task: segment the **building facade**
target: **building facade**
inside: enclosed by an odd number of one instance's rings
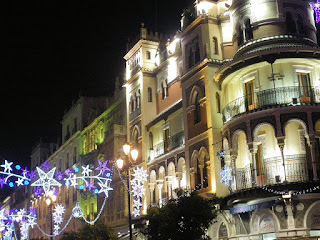
[[[313,9],[309,1],[293,0],[263,0],[259,1],[241,0],[198,0],[183,12],[181,23],[181,28],[171,40],[163,39],[156,33],[149,32],[142,25],[140,38],[124,57],[126,61],[126,72],[128,140],[140,148],[142,158],[140,163],[148,170],[149,178],[143,210],[153,205],[162,205],[176,196],[176,189],[197,189],[201,196],[216,199],[219,212],[216,222],[207,231],[212,239],[245,239],[308,238],[320,235],[319,212],[320,197],[319,193],[319,123],[320,115],[319,48],[317,43]]]

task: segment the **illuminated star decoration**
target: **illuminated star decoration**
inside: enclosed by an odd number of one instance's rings
[[[57,180],[61,181],[62,179],[63,181],[64,175],[60,170],[56,175]]]
[[[98,184],[101,188],[98,193],[103,193],[101,192],[105,193],[105,196],[108,197],[108,193],[110,190],[114,190],[110,187],[111,180],[110,182],[110,179],[108,179],[104,182],[106,183],[98,183]]]
[[[92,172],[92,170],[88,168],[90,168],[90,166],[88,165],[85,167],[82,166],[83,172],[81,173],[85,176],[90,176],[90,172]]]
[[[28,175],[30,179],[31,181],[32,179],[32,181],[37,179],[37,173],[36,173],[33,171],[31,171]]]
[[[108,165],[107,167],[109,161],[102,162],[99,160],[98,159],[99,167],[98,167],[94,170],[99,170],[103,173],[102,174],[106,171],[110,172],[111,171],[109,167],[108,169]]]
[[[6,181],[2,178],[0,176],[0,184],[1,190],[5,184],[6,185],[7,185]]]
[[[0,177],[0,188],[3,188],[4,185],[9,185],[11,188],[15,186],[15,182],[18,186],[26,185],[29,185],[30,181],[30,180],[27,176],[28,171],[27,168],[23,169],[21,169],[21,166],[19,165],[15,165],[15,169],[18,170],[22,170],[22,173],[23,174],[14,173],[12,168],[13,162],[9,162],[6,160],[5,159],[5,163],[1,165],[0,166],[1,168],[2,166],[3,170],[0,170],[0,174],[3,175],[7,176],[5,177]],[[17,180],[10,181],[9,179],[11,178],[15,178]]]
[[[94,182],[91,182],[91,181],[87,183],[86,188],[90,191],[91,191],[97,187],[94,186]]]
[[[223,169],[220,172],[221,177],[220,182],[225,184],[225,186],[229,186],[230,180],[231,182],[233,178],[232,173],[232,167],[231,169],[228,165],[224,165]]]
[[[34,191],[36,197],[41,197],[43,193],[43,190],[39,187],[35,190]]]
[[[43,169],[43,170],[48,171],[50,170],[51,164],[46,161],[41,165]]]
[[[314,10],[316,15],[316,23],[319,23],[320,21],[320,4],[319,0],[318,0],[316,4],[312,3],[310,3]]]
[[[30,185],[33,186],[37,186],[42,187],[46,196],[48,195],[48,191],[49,192],[51,187],[55,186],[60,187],[61,185],[59,182],[54,179],[53,179],[56,168],[55,167],[52,169],[47,173],[46,173],[38,167],[37,166],[37,171],[39,175],[40,179],[39,179]]]
[[[4,168],[4,172],[10,173],[12,170],[11,166],[13,163],[12,162],[8,162],[6,159],[5,162],[3,165],[0,166]]]
[[[131,181],[132,193],[134,197],[135,197],[133,206],[134,208],[133,214],[135,217],[140,216],[140,209],[142,206],[142,199],[145,193],[144,184],[147,180],[148,174],[147,176],[147,171],[143,169],[143,167],[140,168],[138,167],[132,171],[134,171],[133,175],[132,173],[133,178]]]

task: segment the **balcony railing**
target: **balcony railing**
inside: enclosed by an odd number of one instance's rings
[[[291,87],[285,87],[265,90],[241,97],[231,102],[222,110],[223,118],[224,123],[225,123],[231,120],[235,117],[244,113],[255,110],[276,106],[316,104],[320,103],[320,87],[310,88],[312,87],[302,87],[295,86]]]
[[[264,185],[272,185],[279,184],[285,182],[305,182],[309,180],[308,168],[305,154],[299,154],[297,155],[289,155],[285,156],[285,169],[282,163],[281,157],[270,158],[265,160],[265,163],[260,170],[257,170],[258,175],[256,179],[257,179],[257,183],[254,182],[255,177],[254,176],[255,172],[252,165],[249,165],[244,168],[236,168],[235,181],[233,180],[230,185],[232,192],[239,191],[243,189],[248,189],[253,187],[257,185],[261,186]]]
[[[148,159],[149,161],[153,161],[154,159],[171,151],[185,144],[185,138],[184,131],[182,131],[170,137],[168,141],[167,140],[166,145],[164,141],[163,141],[153,146],[153,148],[149,150],[149,154]]]

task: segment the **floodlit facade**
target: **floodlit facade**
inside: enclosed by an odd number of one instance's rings
[[[142,214],[149,206],[165,204],[170,198],[176,197],[176,189],[197,189],[201,196],[215,200],[219,209],[217,220],[207,231],[211,239],[250,239],[305,238],[320,236],[319,213],[320,199],[319,190],[319,153],[320,113],[319,48],[317,43],[313,9],[309,1],[293,0],[271,1],[243,0],[197,0],[192,7],[186,9],[182,15],[181,28],[170,40],[161,38],[157,33],[151,33],[142,25],[140,38],[126,54],[126,77],[128,141],[139,147],[142,156],[138,163],[148,169],[149,179]]]

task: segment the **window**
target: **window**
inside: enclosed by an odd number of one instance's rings
[[[220,97],[219,93],[216,93],[216,101],[217,113],[221,113],[221,108]]]
[[[301,15],[299,14],[297,14],[297,29],[299,34],[305,35],[305,30],[303,22],[303,19]]]
[[[189,69],[190,68],[194,66],[198,63],[200,62],[200,49],[199,45],[198,38],[197,38],[192,41],[191,41],[187,47],[188,65]]]
[[[249,111],[250,111],[256,108],[256,104],[254,88],[254,80],[252,80],[250,81],[245,83],[245,87],[246,97],[245,95],[247,107]]]
[[[152,132],[149,132],[149,149],[152,150],[153,150],[153,136]]]
[[[306,103],[310,103],[311,101],[311,95],[312,95],[311,91],[310,74],[308,73],[297,72],[297,74],[299,85],[299,93],[301,102]]]
[[[253,33],[251,25],[251,23],[250,19],[246,19],[245,24],[245,36],[247,41],[251,40],[252,38],[253,40]]]
[[[219,53],[218,43],[218,39],[215,37],[213,37],[213,41],[214,53],[216,55],[220,54]]]
[[[131,113],[135,111],[135,101],[133,96],[132,94],[130,101],[130,107]]]
[[[244,43],[243,30],[240,24],[239,23],[238,30],[238,46],[240,46]]]
[[[170,141],[169,128],[167,128],[163,130],[164,148],[167,153],[170,149]]]
[[[286,12],[286,24],[287,32],[290,33],[297,33],[296,22],[295,22],[293,14],[290,12]]]
[[[146,51],[146,56],[147,60],[150,60],[151,59],[151,55],[150,51]]]
[[[200,97],[199,93],[196,93],[195,102],[194,118],[194,124],[197,124],[201,122],[201,110]]]
[[[148,102],[152,102],[152,88],[149,87],[148,90]]]

